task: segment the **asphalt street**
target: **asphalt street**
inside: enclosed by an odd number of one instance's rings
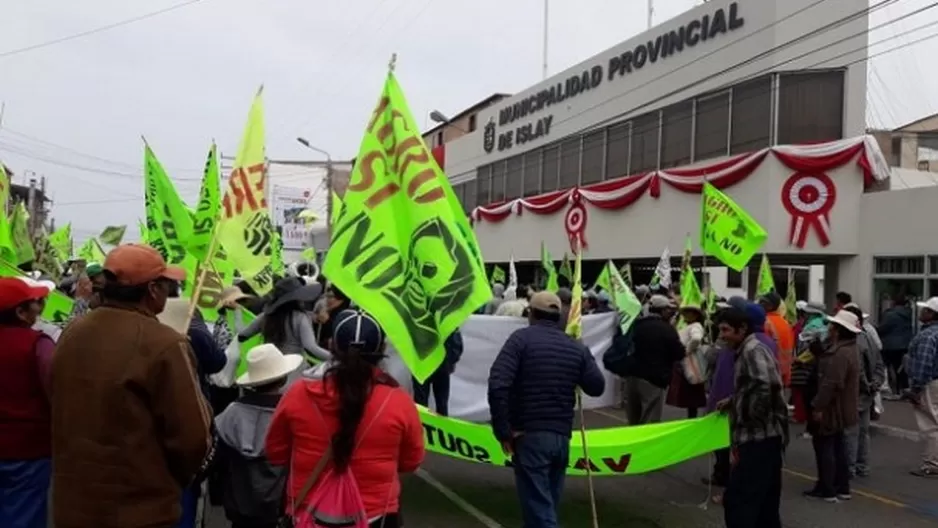
[[[871,476],[854,481],[853,501],[831,504],[804,499],[800,493],[812,485],[815,473],[813,452],[810,440],[800,438],[801,427],[794,426],[795,435],[787,452],[783,486],[782,511],[783,525],[794,528],[913,527],[938,526],[938,480],[925,480],[908,474],[918,462],[919,445],[908,438],[875,430],[872,447]],[[515,528],[521,525],[511,470],[464,462],[429,454],[423,468],[425,475],[411,475],[404,478],[402,509],[407,525],[412,528]],[[702,457],[655,473],[637,476],[596,478],[594,484],[600,526],[619,527],[705,528],[722,526],[722,507],[708,502],[708,489],[700,480],[709,474],[711,459]],[[588,484],[586,478],[569,478],[561,510],[561,526],[572,528],[592,526]],[[587,428],[623,426],[624,413],[617,408],[586,412]],[[901,403],[889,403],[884,418],[885,425],[893,427],[886,418],[892,412],[892,422],[909,424]],[[209,528],[227,527],[219,511],[209,513]],[[678,409],[667,409],[666,418],[675,419],[681,415]]]

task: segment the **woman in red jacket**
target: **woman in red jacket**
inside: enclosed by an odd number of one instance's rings
[[[399,387],[396,381],[377,367],[384,355],[385,345],[384,334],[375,320],[363,313],[347,310],[336,316],[332,344],[335,363],[321,380],[302,379],[294,384],[280,401],[272,419],[266,441],[266,455],[273,465],[289,465],[287,508],[289,513],[301,511],[307,504],[312,493],[299,497],[317,464],[331,443],[332,452],[328,467],[338,470],[350,469],[356,480],[371,527],[396,528],[400,525],[399,505],[400,485],[398,474],[416,471],[424,457],[423,429],[415,406],[409,395]]]

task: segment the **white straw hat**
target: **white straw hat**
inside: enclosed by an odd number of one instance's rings
[[[272,344],[262,344],[251,349],[246,356],[247,371],[236,379],[236,385],[248,387],[266,384],[285,377],[297,369],[303,363],[303,357],[298,354],[284,355],[279,348]]]
[[[860,323],[858,317],[854,314],[846,310],[840,310],[833,316],[827,316],[827,321],[837,324],[850,331],[857,334],[861,332]]]

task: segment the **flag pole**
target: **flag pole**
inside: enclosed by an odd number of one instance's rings
[[[577,389],[577,404],[580,426],[580,434],[583,451],[583,457],[586,461],[585,465],[587,477],[592,517],[592,524],[593,528],[599,528],[599,524],[592,470],[592,463],[589,455],[586,431],[585,426],[585,414],[583,406],[582,390]],[[580,263],[582,262],[582,249],[580,236],[578,234],[576,241],[577,258]],[[580,306],[580,317],[582,318],[582,304]],[[582,336],[577,336],[577,340],[581,340]],[[582,329],[582,319],[581,318],[580,325]],[[582,275],[578,278],[582,281]]]
[[[189,303],[187,317],[185,323],[184,328],[188,328],[194,316],[195,311],[197,307],[199,297],[203,288],[206,276],[209,270],[213,266],[211,263],[212,256],[217,248],[218,240],[218,231],[219,219],[216,218],[211,241],[204,261],[199,263],[198,270],[198,279],[194,286],[192,295]]]

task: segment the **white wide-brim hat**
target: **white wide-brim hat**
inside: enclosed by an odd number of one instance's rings
[[[858,334],[862,331],[859,320],[856,315],[846,310],[840,310],[833,316],[827,316],[827,320],[832,323],[839,325],[852,332]]]
[[[157,315],[157,319],[165,325],[170,327],[184,336],[188,335],[189,309],[189,304],[188,300],[181,298],[169,298],[162,312]]]
[[[297,369],[303,362],[303,357],[298,354],[284,355],[279,348],[272,344],[262,344],[251,349],[246,356],[247,371],[236,379],[236,385],[248,387],[266,384],[285,377]]]

